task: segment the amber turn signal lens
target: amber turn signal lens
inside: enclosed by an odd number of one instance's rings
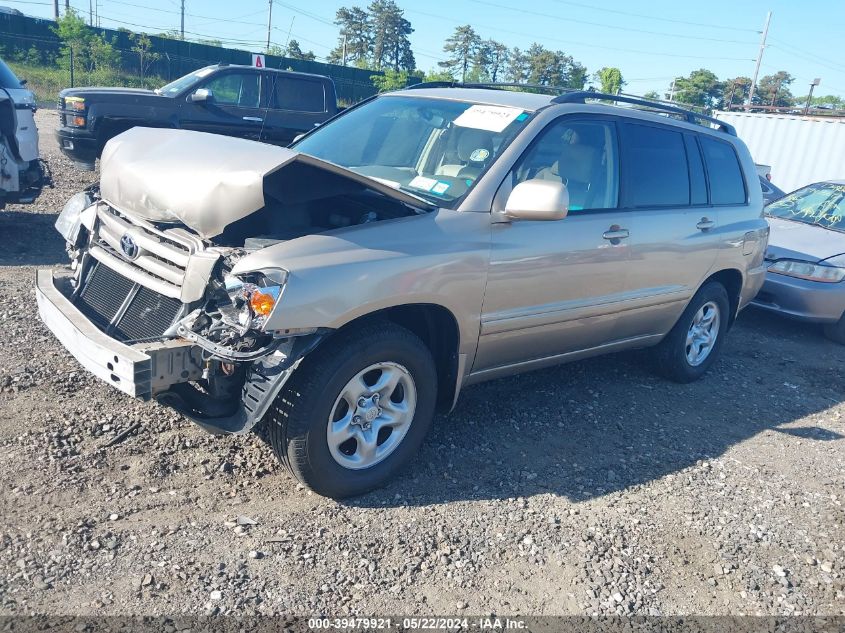
[[[83,127],[86,125],[86,121],[84,117],[76,116],[77,117],[73,117],[73,124],[76,126]]]
[[[258,316],[269,316],[275,304],[276,299],[270,294],[256,291],[251,294],[249,302],[253,313]]]

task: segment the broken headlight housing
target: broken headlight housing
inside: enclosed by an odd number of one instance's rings
[[[75,247],[80,232],[82,212],[94,202],[87,190],[76,194],[69,199],[64,206],[55,223],[55,227],[71,247]]]
[[[244,333],[249,330],[263,330],[281,297],[288,277],[287,270],[274,268],[239,274],[228,273],[224,276],[223,285],[230,301],[229,305],[218,304],[222,319],[227,324],[237,328]]]

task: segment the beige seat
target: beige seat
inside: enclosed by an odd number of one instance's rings
[[[565,144],[558,159],[551,166],[539,170],[534,178],[557,181],[566,184],[569,193],[572,206],[583,208],[588,207],[588,199],[591,193],[591,182],[594,176],[599,158],[597,149],[590,146],[578,144]]]
[[[462,131],[458,139],[456,149],[457,157],[460,163],[440,165],[435,174],[475,180],[486,167],[492,157],[493,149],[492,137],[488,132],[468,128]]]

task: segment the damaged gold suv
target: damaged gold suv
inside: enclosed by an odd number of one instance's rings
[[[246,433],[263,423],[278,457],[298,479],[319,493],[334,497],[356,495],[384,484],[418,450],[437,410],[451,410],[463,385],[622,349],[653,346],[656,369],[682,383],[700,377],[716,359],[728,328],[764,282],[763,256],[768,235],[753,159],[729,125],[664,104],[582,91],[555,96],[461,86],[420,87],[371,98],[311,132],[288,149],[201,132],[135,128],[111,140],[103,152],[100,185],[70,199],[56,222],[72,257],[70,270],[37,272],[37,296],[41,317],[63,345],[91,372],[130,396],[159,401],[215,433]]]

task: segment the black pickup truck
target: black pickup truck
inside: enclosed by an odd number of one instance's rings
[[[58,107],[60,122],[56,135],[62,152],[84,169],[92,169],[106,142],[121,132],[136,126],[188,129],[241,137],[285,146],[292,142],[295,137],[334,116],[338,110],[334,85],[331,79],[325,76],[244,66],[219,64],[198,69],[156,90],[90,87],[66,89],[60,92]]]

